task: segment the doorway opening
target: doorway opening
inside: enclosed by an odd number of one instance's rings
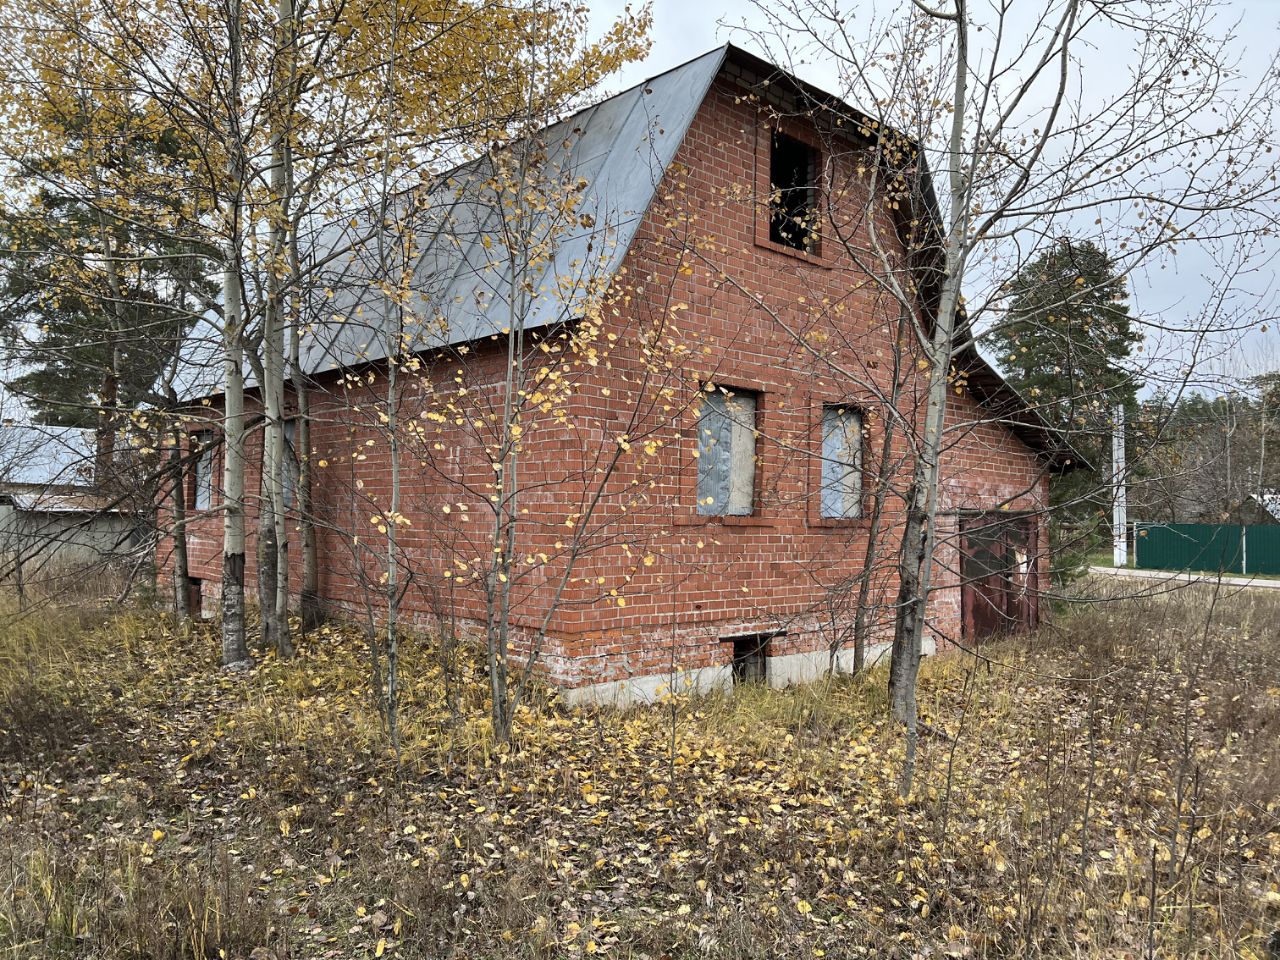
[[[1036,520],[1033,516],[994,512],[983,512],[960,518],[963,634],[968,640],[976,640],[1025,632],[1038,624]]]

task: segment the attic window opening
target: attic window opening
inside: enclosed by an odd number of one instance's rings
[[[818,157],[815,149],[796,139],[775,131],[772,137],[770,159],[771,206],[770,241],[803,252],[814,253],[816,245],[815,223],[817,203],[817,185]]]

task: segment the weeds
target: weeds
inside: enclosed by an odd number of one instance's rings
[[[369,690],[360,636],[337,627],[310,633],[294,663],[265,658],[248,676],[218,672],[216,640],[200,628],[175,633],[160,616],[22,621],[0,634],[0,695],[4,820],[0,828],[0,949],[13,958],[378,957],[538,958],[607,955],[630,958],[1203,956],[1260,958],[1280,915],[1277,773],[1280,769],[1280,645],[1271,626],[1280,611],[1266,595],[1219,595],[1188,591],[1142,600],[1079,604],[1033,638],[983,649],[989,663],[957,654],[928,661],[921,686],[924,720],[917,794],[905,802],[895,795],[901,740],[885,721],[882,671],[785,691],[754,688],[625,712],[567,710],[544,698],[519,714],[512,749],[493,745],[480,663],[422,641],[406,644],[402,757],[392,759]]]

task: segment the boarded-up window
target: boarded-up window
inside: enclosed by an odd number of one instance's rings
[[[283,422],[284,443],[283,499],[285,508],[289,509],[293,506],[299,471],[299,461],[297,451],[297,433],[298,423],[296,418],[291,418]]]
[[[716,391],[703,395],[698,430],[697,487],[698,513],[705,515],[751,515],[754,506],[757,397],[753,394],[740,392],[729,394]]]
[[[862,515],[862,415],[857,409],[838,405],[828,405],[823,407],[821,483],[821,516],[825,518],[856,518]]]
[[[193,451],[196,455],[194,466],[192,505],[194,510],[209,510],[212,505],[213,481],[213,447],[211,433],[197,433],[192,435]]]

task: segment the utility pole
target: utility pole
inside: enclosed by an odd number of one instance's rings
[[[1117,567],[1128,567],[1127,530],[1127,496],[1126,483],[1125,412],[1122,404],[1117,404],[1114,411],[1112,460],[1113,468],[1113,519],[1112,523],[1113,545],[1113,565]]]

